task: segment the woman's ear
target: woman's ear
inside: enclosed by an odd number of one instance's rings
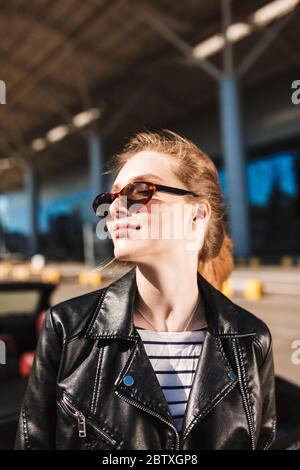
[[[200,219],[205,218],[205,204],[199,204],[197,207],[196,211],[196,215],[193,217],[193,221],[195,221],[200,218]]]

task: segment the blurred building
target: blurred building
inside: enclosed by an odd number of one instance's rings
[[[282,255],[300,256],[300,105],[296,96],[299,76],[299,27],[300,13],[298,0],[212,0],[206,3],[195,0],[169,2],[165,0],[132,2],[118,0],[114,2],[67,0],[63,2],[31,1],[30,6],[24,1],[5,1],[0,13],[1,80],[6,84],[6,104],[0,104],[1,131],[0,136],[0,253],[2,257],[15,253],[26,257],[36,252],[44,253],[49,259],[84,259],[84,223],[97,223],[91,209],[91,201],[97,192],[109,190],[112,180],[108,173],[110,157],[121,149],[128,136],[143,129],[170,128],[188,137],[213,158],[218,169],[228,209],[228,228],[234,239],[236,256],[258,255],[269,262],[277,262]],[[99,242],[98,252],[104,256],[112,246]]]

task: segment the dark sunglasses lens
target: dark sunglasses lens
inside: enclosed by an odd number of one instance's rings
[[[133,205],[137,205],[139,204],[142,206],[146,204],[151,198],[153,193],[153,189],[148,185],[144,183],[129,183],[124,189],[122,193],[122,195],[126,197],[127,201],[127,206],[129,210]]]
[[[107,217],[109,209],[109,207],[112,202],[112,197],[110,193],[104,193],[97,195],[93,202],[93,209],[98,218],[103,218]]]
[[[142,208],[152,197],[154,191],[154,187],[150,186],[145,183],[130,183],[123,188],[121,201],[123,205],[129,209],[133,206],[133,210],[138,209],[139,204]],[[93,201],[93,209],[97,216],[102,219],[108,216],[109,212],[109,208],[113,200],[112,194],[108,192],[99,194]]]

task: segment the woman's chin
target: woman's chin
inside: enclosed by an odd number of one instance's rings
[[[144,257],[145,253],[149,252],[149,244],[145,244],[141,241],[137,245],[137,242],[133,243],[132,244],[132,240],[131,240],[125,239],[119,239],[114,241],[114,257],[120,260],[136,262],[136,260],[140,258],[140,256]]]
[[[120,260],[126,260],[130,261],[130,258],[134,256],[135,251],[134,247],[129,246],[130,241],[125,239],[122,240],[120,239],[115,243],[114,254],[115,258],[119,259]]]

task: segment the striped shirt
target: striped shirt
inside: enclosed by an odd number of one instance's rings
[[[177,430],[181,431],[185,411],[195,372],[202,348],[202,346],[207,328],[207,326],[199,329],[183,332],[159,332],[137,327],[136,328],[143,342],[146,352],[160,384],[176,426]]]

